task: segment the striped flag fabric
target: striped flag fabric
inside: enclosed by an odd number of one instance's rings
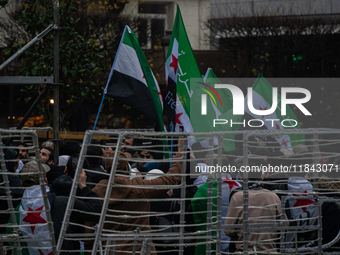
[[[248,100],[248,94],[245,98],[245,113],[251,116],[251,118],[263,120],[267,119],[276,120],[274,121],[264,121],[265,125],[268,130],[273,130],[296,129],[301,128],[296,116],[289,106],[287,104],[287,112],[286,116],[282,116],[280,106],[279,102],[276,109],[273,113],[269,115],[264,116],[254,114],[250,112],[247,102]],[[253,91],[253,107],[258,110],[267,110],[271,108],[272,104],[272,94],[273,88],[269,83],[264,77],[260,75],[256,80],[252,87]],[[297,134],[299,135],[283,135],[279,137],[275,137],[275,139],[280,145],[280,150],[285,149],[292,150],[294,146],[300,143],[304,140],[304,135]],[[277,92],[278,102],[282,101],[278,92]],[[285,121],[285,127],[281,124],[284,119]],[[292,124],[290,120],[294,120],[297,122]],[[290,124],[293,127],[289,127]]]
[[[49,255],[53,254],[52,249],[51,239],[47,223],[47,218],[45,210],[45,206],[42,195],[41,187],[37,185],[26,189],[23,195],[22,201],[19,207],[19,225],[20,225],[19,229],[22,236],[26,239],[30,239],[33,241],[27,242],[28,251],[30,255]],[[49,192],[49,187],[46,187],[46,191]]]
[[[177,11],[172,34],[167,55],[165,66],[167,89],[164,99],[164,108],[168,108],[173,104],[173,100],[176,99],[176,106],[174,111],[174,108],[169,116],[169,111],[164,112],[169,121],[169,125],[174,124],[174,131],[179,132],[182,126],[184,132],[193,132],[193,128],[190,119],[190,99],[193,93],[191,89],[191,78],[202,78],[194,56],[184,25],[179,7],[177,4]],[[174,89],[173,87],[175,81],[176,94],[174,94]],[[177,79],[173,74],[174,72],[177,76]],[[176,78],[176,81],[171,80]]]
[[[289,206],[291,213],[291,217],[293,218],[296,216],[309,209],[310,206],[316,203],[317,202],[313,199],[299,199],[299,197],[303,197],[308,195],[313,192],[313,187],[311,183],[303,177],[293,176],[288,179],[288,183],[287,187],[290,192],[288,195],[293,196],[297,199],[292,199],[288,200],[289,202]]]
[[[140,47],[137,37],[129,27],[125,26],[122,38],[114,61],[104,93],[108,96],[118,100],[138,110],[155,123],[157,131],[164,131],[163,118],[163,108],[162,95],[158,84],[150,68],[144,53]]]
[[[212,124],[214,119],[234,119],[235,123],[241,120],[242,116],[233,116],[232,107],[233,109],[233,98],[230,90],[214,88],[216,84],[221,84],[220,80],[216,76],[211,68],[208,68],[205,74],[202,82],[195,83],[194,96],[192,97],[197,99],[197,104],[200,104],[199,100],[200,100],[202,94],[206,94],[208,103],[207,104],[207,114],[202,116],[200,106],[195,107],[191,110],[192,114],[192,118],[198,118],[201,123],[199,127],[194,129],[202,132],[217,131],[234,131],[238,129],[237,125],[230,127],[230,125],[216,125],[214,128]],[[235,151],[235,144],[233,141],[236,135],[224,135],[223,147],[225,151]],[[210,145],[206,139],[200,142],[203,147],[207,147]],[[214,145],[217,145],[217,140],[214,140]]]

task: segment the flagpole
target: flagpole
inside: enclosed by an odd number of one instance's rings
[[[100,106],[99,107],[99,108],[96,118],[93,129],[94,132],[99,116],[103,103],[106,93],[104,91]],[[92,138],[92,134],[89,141],[89,144],[91,144]]]
[[[173,137],[172,135],[171,142],[171,146],[170,155],[170,159],[172,159],[173,145]],[[171,121],[171,127],[173,133],[174,131],[174,126],[175,126]],[[170,162],[170,168],[172,166],[172,162]]]
[[[99,109],[97,115],[94,125],[93,130],[94,132],[99,116],[103,103],[105,96],[107,92],[107,89],[113,73],[115,64],[116,62],[116,58],[115,58],[111,69],[110,74],[105,87],[103,95]],[[126,30],[130,28],[126,25],[120,42],[118,49],[116,53],[116,57],[118,54],[123,41]],[[92,134],[91,137],[89,141],[89,144],[91,144],[92,138]]]

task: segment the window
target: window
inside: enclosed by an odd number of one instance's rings
[[[149,2],[147,3],[143,3],[139,4],[138,9],[138,29],[139,43],[143,49],[149,49],[153,48],[158,45],[161,46],[161,38],[165,35],[165,31],[167,28],[167,17],[169,12],[169,8],[173,7],[173,3],[165,3]]]

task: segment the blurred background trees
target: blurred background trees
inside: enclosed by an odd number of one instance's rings
[[[119,16],[127,1],[123,0],[114,0],[96,1],[86,0],[78,1],[66,0],[60,2],[60,55],[60,126],[62,130],[84,131],[91,127],[89,109],[98,109],[102,95],[125,25],[129,25],[133,29],[138,28],[138,19],[127,16]],[[6,47],[3,53],[5,57],[9,57],[53,23],[53,0],[25,0],[11,16],[10,22],[0,22],[0,28],[6,30],[7,36]],[[12,66],[19,67],[19,74],[16,67],[11,74],[9,67],[5,75],[36,76],[49,76],[53,74],[53,31],[25,52]],[[122,113],[119,127],[131,126],[126,115],[131,114],[133,119],[146,119],[133,111],[128,107],[112,100],[107,99],[102,110],[108,112]],[[31,104],[42,89],[42,85],[37,85],[21,86],[14,92],[16,100],[15,105],[23,101]],[[49,86],[47,93],[33,115],[44,116],[46,125],[52,126],[52,109],[51,100],[53,93],[53,86]],[[113,119],[111,124],[115,123],[118,119]]]

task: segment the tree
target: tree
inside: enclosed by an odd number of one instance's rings
[[[60,81],[61,85],[60,90],[60,128],[67,128],[67,122],[83,107],[98,106],[115,54],[121,33],[126,21],[118,16],[126,1],[119,0],[99,2],[98,8],[105,7],[105,14],[101,13],[102,21],[107,21],[109,17],[114,27],[109,24],[101,28],[97,28],[101,23],[96,23],[96,15],[88,15],[89,7],[93,6],[93,1],[84,0],[80,1],[65,0],[60,2]],[[53,0],[24,0],[20,10],[11,16],[14,25],[6,27],[10,36],[7,42],[8,47],[4,50],[4,54],[9,56],[13,54],[49,25],[53,23]],[[20,58],[23,64],[19,74],[23,76],[49,76],[53,74],[53,32],[51,32],[24,53]],[[48,97],[44,99],[38,107],[37,115],[44,115],[52,125],[52,110],[49,106],[48,98],[52,96],[53,88],[52,86],[48,88]],[[32,101],[30,96],[38,90],[39,84],[27,86],[21,91],[25,93],[24,99],[28,102]],[[22,31],[18,36],[14,37],[15,32]]]

